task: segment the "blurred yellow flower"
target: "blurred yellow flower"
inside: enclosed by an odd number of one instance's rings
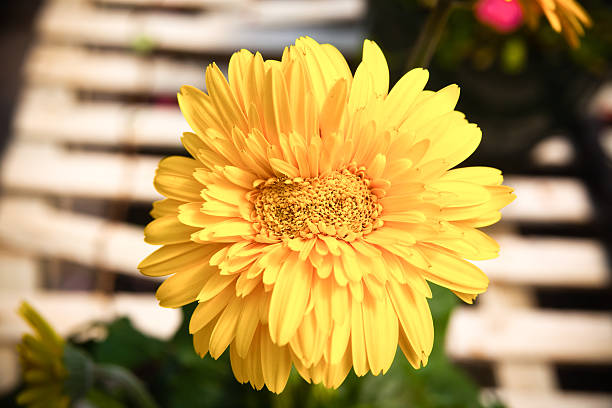
[[[17,346],[23,371],[23,377],[26,385],[25,390],[18,395],[17,402],[28,407],[68,407],[71,399],[64,393],[64,382],[68,374],[63,362],[64,348],[64,342],[49,325],[27,302],[23,302],[19,309],[19,314],[35,331],[34,335],[30,334],[24,334],[21,343]]]
[[[590,27],[592,23],[590,18],[586,11],[578,3],[573,0],[520,0],[522,5],[526,22],[532,27],[536,27],[541,13],[544,13],[551,26],[555,31],[563,34],[569,44],[575,48],[580,45],[579,36],[584,36],[584,30],[583,26]]]
[[[492,239],[477,229],[500,220],[499,210],[514,199],[511,188],[502,185],[501,171],[486,167],[454,168],[473,152],[481,141],[481,130],[454,110],[460,91],[455,84],[436,92],[423,90],[429,72],[417,68],[404,75],[389,93],[389,69],[380,48],[372,41],[364,42],[363,59],[353,76],[342,54],[330,44],[320,44],[309,38],[301,38],[284,51],[281,61],[266,60],[243,49],[230,58],[228,81],[214,63],[205,70],[208,93],[184,85],[177,97],[183,114],[195,133],[185,133],[181,141],[193,158],[171,156],[161,161],[153,184],[167,198],[153,204],[153,221],[144,229],[146,242],[163,246],[140,263],[141,273],[151,276],[174,275],[165,280],[156,293],[162,307],[179,307],[197,300],[198,304],[189,324],[197,353],[218,358],[229,346],[232,368],[237,380],[279,393],[284,389],[292,364],[305,380],[335,388],[341,384],[352,367],[357,375],[385,373],[392,363],[398,344],[415,369],[426,364],[433,344],[433,323],[427,300],[432,295],[427,281],[447,287],[468,303],[487,288],[488,279],[480,269],[463,259],[493,259],[500,248]]]

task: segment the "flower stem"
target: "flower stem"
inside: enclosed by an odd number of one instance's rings
[[[438,44],[449,16],[454,4],[453,0],[438,0],[428,17],[421,30],[416,43],[409,57],[407,65],[408,70],[419,67],[426,68],[428,67]]]
[[[143,408],[158,408],[158,406],[140,380],[136,377],[128,370],[122,367],[110,364],[96,364],[94,370],[95,379],[102,382],[111,387],[120,389],[125,392],[130,399],[134,407]]]

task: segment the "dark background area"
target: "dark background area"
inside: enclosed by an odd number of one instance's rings
[[[10,125],[13,112],[22,80],[21,68],[25,54],[34,37],[33,26],[34,17],[43,0],[21,0],[19,1],[8,1],[0,2],[0,55],[2,63],[0,65],[0,152],[4,152],[10,133]]]

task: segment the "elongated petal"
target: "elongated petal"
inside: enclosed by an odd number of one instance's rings
[[[304,263],[297,260],[297,255],[293,254],[280,271],[273,290],[271,299],[269,317],[269,324],[270,336],[274,342],[279,345],[283,345],[287,344],[299,326],[304,315],[309,297],[313,272],[311,268]]]

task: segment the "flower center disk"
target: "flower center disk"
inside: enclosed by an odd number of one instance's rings
[[[254,191],[255,227],[261,235],[274,239],[303,237],[310,238],[317,234],[323,234],[340,238],[350,241],[381,226],[383,221],[379,219],[381,207],[376,196],[369,189],[369,180],[360,172],[355,174],[346,169],[339,172],[335,171],[324,177],[304,178],[271,178],[259,184]]]

